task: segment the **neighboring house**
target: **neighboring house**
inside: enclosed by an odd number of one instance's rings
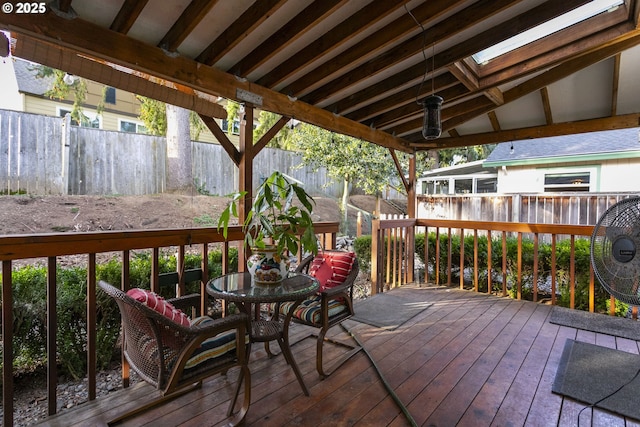
[[[497,190],[497,173],[495,168],[487,168],[483,167],[483,160],[466,163],[435,169],[426,172],[418,179],[417,194],[442,195],[465,194],[488,193],[495,193]]]
[[[497,170],[497,192],[505,194],[514,193],[594,192],[627,192],[640,191],[640,128],[625,129],[594,132],[556,137],[517,141],[499,144],[483,163],[483,167]]]
[[[640,128],[633,128],[509,142],[498,144],[487,159],[433,170],[424,173],[418,180],[418,194],[433,195],[451,195],[493,193],[506,194],[580,192],[629,192],[640,191]]]
[[[51,88],[53,78],[37,78],[37,64],[17,58],[10,58],[0,61],[0,77],[2,92],[0,99],[0,109],[4,109],[51,116],[63,116],[72,110],[73,101],[53,99],[46,95],[47,91]],[[87,83],[87,89],[86,100],[82,107],[83,113],[87,119],[83,125],[106,130],[141,133],[147,133],[143,122],[138,118],[140,111],[140,103],[134,94],[85,79]],[[206,127],[199,136],[198,141],[207,142],[218,142]],[[239,122],[232,126],[230,140],[236,139],[239,132]],[[104,92],[104,109],[100,115],[96,110],[103,97]],[[219,122],[224,132],[229,130],[225,119]]]

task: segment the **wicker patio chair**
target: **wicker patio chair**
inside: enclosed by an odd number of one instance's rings
[[[341,256],[349,253],[334,251],[324,251],[315,257],[311,256],[304,258],[296,269],[296,272],[308,274],[316,277],[321,283],[321,289],[316,295],[308,298],[297,307],[292,317],[292,321],[319,329],[318,334],[311,334],[300,340],[312,337],[316,339],[316,367],[321,379],[328,376],[347,360],[361,350],[360,346],[337,340],[326,338],[326,334],[331,327],[341,324],[345,320],[353,316],[354,312],[353,305],[353,289],[359,270],[358,263],[354,254],[350,253],[352,264],[347,274],[336,281],[336,272],[333,268],[333,282],[331,278],[326,277],[315,268],[321,263],[329,262],[336,255]],[[342,354],[332,365],[328,370],[323,367],[323,344],[327,342],[346,348],[347,352]],[[282,303],[275,312],[276,316],[281,315],[286,315],[293,303]]]
[[[119,416],[108,424],[115,423],[142,412],[201,386],[203,379],[218,373],[225,374],[231,368],[236,366],[240,368],[238,383],[227,413],[233,426],[243,421],[250,404],[251,381],[248,366],[248,317],[244,314],[237,314],[214,320],[208,317],[200,317],[193,319],[187,327],[146,305],[106,282],[100,281],[98,286],[117,301],[121,314],[123,333],[123,353],[131,368],[145,381],[151,384],[162,393],[158,399]],[[191,307],[198,308],[200,301],[200,296],[196,294],[169,300],[165,300],[182,313]],[[237,413],[232,413],[241,387],[242,380],[244,380],[244,399]]]

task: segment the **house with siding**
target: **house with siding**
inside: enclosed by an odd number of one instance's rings
[[[497,171],[497,192],[505,194],[514,193],[600,192],[629,192],[640,191],[640,128],[632,128],[585,133],[555,137],[516,141],[499,144],[483,163],[483,168]]]
[[[46,94],[52,86],[53,77],[36,78],[38,64],[18,58],[12,57],[0,62],[0,78],[3,95],[0,99],[0,109],[12,110],[50,116],[63,116],[72,110],[73,99],[52,99]],[[146,132],[143,122],[138,118],[140,113],[140,102],[133,93],[128,92],[85,79],[87,86],[86,102],[82,105],[83,113],[87,119],[82,125],[105,130],[140,133]],[[229,138],[233,141],[238,139],[239,129],[239,121],[230,127],[224,120],[219,123],[226,133],[231,128]],[[205,127],[196,140],[203,142],[217,142],[212,133]],[[98,113],[98,106],[102,102],[104,107],[101,113]],[[68,76],[73,79],[78,77]]]
[[[431,195],[452,195],[498,193],[502,194],[527,193],[598,192],[629,192],[640,191],[640,128],[631,128],[509,142],[499,144],[486,159],[427,171],[418,180],[418,194]]]

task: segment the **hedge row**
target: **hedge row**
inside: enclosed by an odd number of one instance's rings
[[[46,363],[47,322],[46,299],[47,268],[43,266],[26,266],[12,272],[13,296],[14,371],[18,374],[42,368]],[[61,373],[69,375],[74,378],[80,378],[86,375],[87,350],[86,345],[87,318],[86,314],[87,270],[83,267],[57,268],[56,276],[57,290],[56,294],[57,320],[57,328],[56,335],[58,350],[57,358]],[[120,315],[116,303],[102,291],[97,290],[96,316],[97,322],[97,364],[99,368],[106,368],[112,360],[120,329]],[[151,267],[151,257],[149,253],[135,253],[130,262],[130,286],[150,289]],[[115,258],[105,263],[96,266],[96,278],[117,285],[121,283],[121,262]],[[208,260],[210,277],[221,275],[221,251],[210,251]],[[176,259],[173,254],[159,258],[160,273],[176,271]],[[202,258],[198,255],[185,255],[185,269],[198,268]],[[230,248],[230,271],[237,271],[237,249]],[[187,283],[187,292],[200,292],[199,282]],[[175,289],[161,291],[167,298],[175,295]]]

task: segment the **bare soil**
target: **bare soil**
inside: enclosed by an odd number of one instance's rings
[[[181,228],[185,228],[215,225],[228,200],[224,197],[197,195],[162,194],[158,195],[123,196],[0,196],[0,235],[69,232]],[[315,197],[316,205],[313,212],[314,221],[341,221],[340,213],[337,201],[327,197]],[[349,203],[367,212],[374,212],[376,204],[374,196],[352,196]],[[355,236],[356,209],[349,209],[350,234]],[[393,214],[402,213],[390,204],[382,203],[382,213]]]

